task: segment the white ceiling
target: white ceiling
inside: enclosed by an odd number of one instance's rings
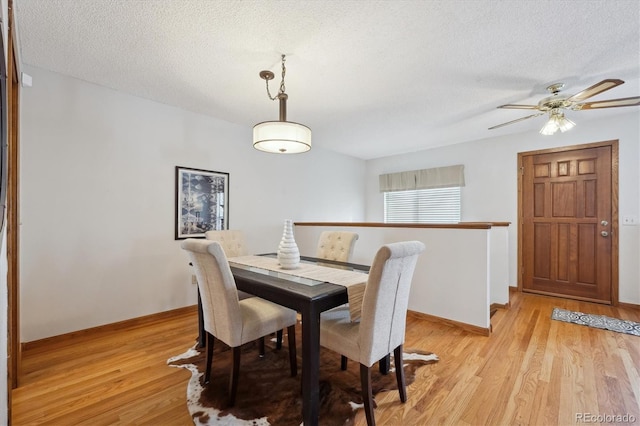
[[[278,103],[268,100],[264,82],[257,73],[268,68],[277,74],[271,93],[277,92],[280,78],[280,54],[287,54],[286,92],[289,96],[287,118],[313,128],[313,145],[366,159],[507,134],[538,131],[546,119],[541,116],[490,131],[488,127],[528,115],[531,111],[495,109],[506,102],[534,104],[547,95],[545,88],[554,82],[565,82],[565,93],[573,94],[604,79],[619,78],[627,83],[589,100],[640,96],[640,1],[613,0],[525,1],[481,0],[378,1],[244,0],[16,0],[21,63],[48,69],[117,90],[233,122],[251,128],[256,122],[278,119]],[[570,111],[565,114],[577,123],[632,111],[633,107],[588,111]]]

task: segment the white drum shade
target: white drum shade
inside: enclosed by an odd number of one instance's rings
[[[311,150],[311,129],[301,124],[287,121],[269,121],[256,124],[253,128],[253,147],[264,152],[289,154],[302,153]]]

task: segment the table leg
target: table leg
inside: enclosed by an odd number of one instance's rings
[[[320,350],[320,312],[310,306],[301,312],[302,322],[302,398],[303,424],[306,426],[314,426],[318,425],[319,419],[319,372]]]

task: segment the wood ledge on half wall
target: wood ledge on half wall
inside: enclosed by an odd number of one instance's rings
[[[294,226],[321,226],[344,227],[375,227],[398,228],[442,228],[465,229],[489,229],[492,227],[506,227],[510,225],[510,222],[467,222],[451,223],[435,224],[431,223],[427,224],[423,223],[390,223],[368,222],[294,222]]]

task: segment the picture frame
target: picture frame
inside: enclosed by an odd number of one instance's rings
[[[175,240],[190,238],[204,238],[207,231],[228,229],[229,189],[229,173],[177,166],[175,170],[176,184],[176,205]]]

